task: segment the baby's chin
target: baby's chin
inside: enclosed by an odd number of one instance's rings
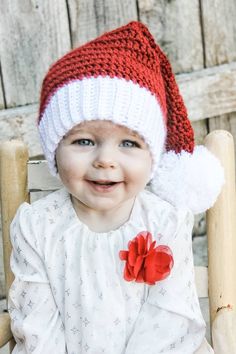
[[[98,196],[93,198],[79,199],[76,197],[74,197],[74,201],[76,206],[87,210],[87,212],[96,212],[111,213],[115,211],[127,203],[127,199],[122,198],[116,199],[111,198],[111,196],[105,195],[101,196]]]
[[[72,193],[72,200],[75,208],[77,208],[83,212],[93,213],[104,213],[112,215],[113,211],[114,213],[118,210],[125,208],[134,201],[136,197],[136,192],[135,194],[131,193],[125,193],[125,191],[119,191],[112,193],[102,193],[86,195],[79,195],[75,193]]]

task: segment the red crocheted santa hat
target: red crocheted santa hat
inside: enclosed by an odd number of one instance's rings
[[[64,56],[51,67],[43,82],[38,123],[43,149],[52,173],[56,175],[55,156],[55,151],[62,137],[75,125],[87,120],[104,119],[123,125],[139,133],[148,144],[153,157],[152,187],[154,192],[176,205],[187,205],[195,212],[203,211],[214,202],[223,182],[223,173],[217,160],[204,148],[194,150],[194,136],[187,112],[168,59],[157,44],[146,26],[139,22],[132,22],[127,25],[106,33],[80,47],[73,50]],[[214,176],[211,172],[207,178],[212,178],[213,189],[206,196],[204,183],[190,183],[185,178],[190,174],[190,180],[195,180],[198,176],[191,176],[190,164],[195,174],[197,169],[201,169],[210,166],[213,173],[217,172],[218,178],[214,184]],[[189,192],[192,187],[195,191],[193,199],[189,198]],[[204,192],[204,200],[198,196],[201,188]],[[180,186],[180,179],[186,182],[186,186]]]

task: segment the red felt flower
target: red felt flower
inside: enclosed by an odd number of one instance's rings
[[[174,263],[172,253],[169,247],[164,245],[160,245],[155,248],[156,241],[152,241],[152,234],[147,231],[143,231],[138,234],[133,240],[128,242],[128,250],[120,250],[119,255],[120,259],[126,262],[124,270],[124,279],[128,281],[144,282],[150,285],[154,285],[158,281],[165,279],[169,275]]]

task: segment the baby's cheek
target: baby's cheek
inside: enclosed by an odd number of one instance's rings
[[[151,173],[151,164],[145,162],[147,162],[148,161],[144,161],[140,160],[141,161],[136,161],[136,162],[130,169],[130,179],[138,185],[140,185],[140,187],[143,187],[149,182]]]
[[[149,179],[150,174],[151,176],[152,164],[152,159],[150,155],[151,154],[145,154],[139,160],[138,158],[137,168],[139,175],[140,173],[140,178],[142,175],[142,179]]]
[[[61,178],[62,179],[66,180],[70,180],[72,178],[76,177],[76,176],[78,173],[79,169],[75,160],[63,158],[64,159],[58,159],[57,162],[58,171]]]

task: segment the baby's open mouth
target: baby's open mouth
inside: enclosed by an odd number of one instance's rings
[[[95,184],[103,185],[108,186],[112,186],[113,184],[120,183],[118,182],[103,182],[89,181]]]
[[[95,191],[99,193],[105,193],[112,192],[118,188],[124,182],[120,181],[102,180],[87,180],[88,185],[89,184],[93,191]]]
[[[89,181],[88,179],[88,183],[89,182],[100,185],[105,186],[112,186],[113,184],[120,183],[120,181],[114,182],[116,181],[103,180],[93,181]]]

